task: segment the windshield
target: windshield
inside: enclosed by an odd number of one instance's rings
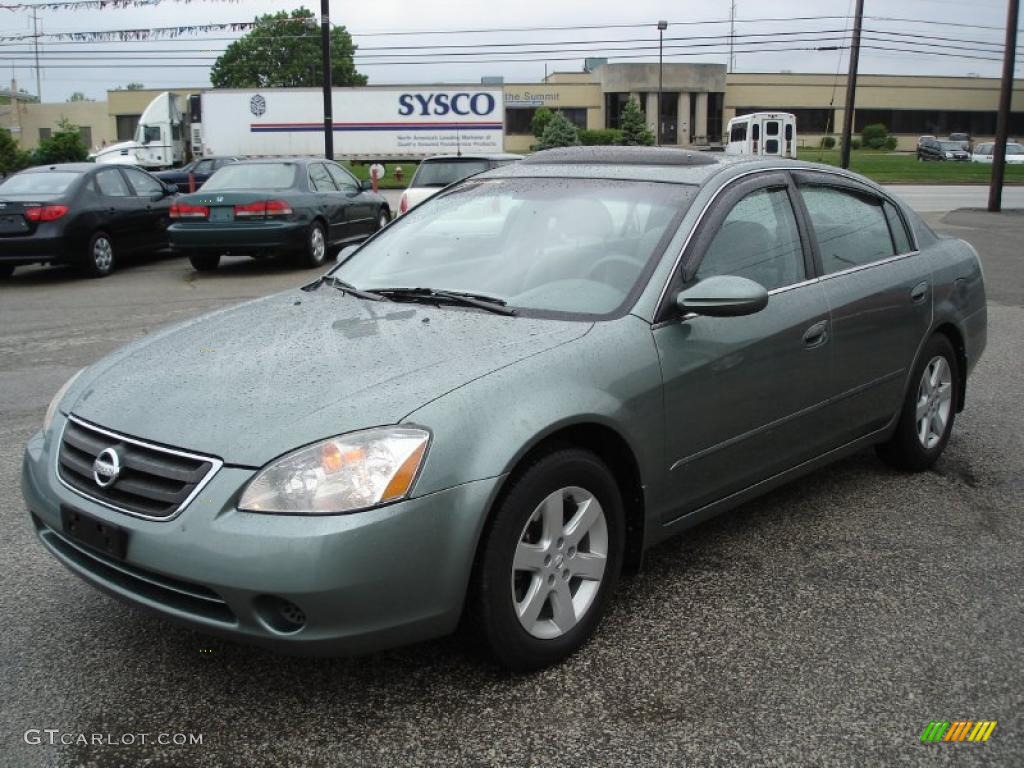
[[[334,275],[358,288],[371,291],[397,287],[419,287],[465,292],[499,298],[518,310],[604,315],[618,310],[637,287],[669,224],[691,202],[695,187],[685,185],[599,179],[510,178],[473,180],[434,198],[401,217],[334,271]]]
[[[9,194],[58,194],[64,192],[81,174],[77,172],[58,172],[32,173],[23,173],[12,176],[0,184],[0,193]]]
[[[974,151],[975,154],[985,155],[993,153],[993,144],[981,144],[976,147]],[[1009,144],[1007,150],[1009,153]]]
[[[1017,155],[1024,154],[1024,146],[1017,144],[1007,144],[1006,149],[1006,155]]]
[[[958,141],[943,141],[939,142],[942,149],[947,151],[958,150],[962,150],[963,148],[962,143]]]
[[[488,170],[490,162],[480,159],[460,159],[454,158],[450,160],[427,160],[420,165],[410,185],[412,187],[444,187],[477,173]]]
[[[297,166],[293,163],[241,163],[224,166],[213,174],[203,187],[203,192],[220,190],[279,189],[288,189],[294,185]]]

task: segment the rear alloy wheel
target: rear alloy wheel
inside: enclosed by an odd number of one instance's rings
[[[0,264],[0,279],[5,279],[10,278],[13,274],[15,270],[15,265],[8,265]]]
[[[187,256],[191,264],[196,271],[204,272],[209,271],[214,271],[218,268],[221,255],[215,253],[211,254],[207,253],[191,253]]]
[[[515,479],[496,510],[492,524],[484,538],[476,576],[474,604],[478,627],[494,657],[504,666],[516,671],[529,671],[555,663],[584,645],[596,628],[621,570],[624,534],[623,506],[619,489],[607,467],[594,454],[578,449],[563,449],[538,459]]]
[[[310,226],[307,233],[306,242],[306,249],[303,260],[304,267],[312,268],[319,267],[323,265],[325,261],[327,246],[325,233],[323,225],[318,221],[314,221]]]
[[[94,234],[90,240],[85,260],[83,264],[86,273],[91,277],[98,278],[108,276],[115,268],[115,255],[112,240],[107,233],[101,231]]]
[[[930,339],[922,352],[919,364],[915,369],[910,390],[906,396],[897,429],[890,441],[880,446],[877,451],[882,459],[898,469],[917,472],[930,468],[942,453],[950,437],[958,406],[959,379],[960,373],[953,347],[945,336],[938,334]]]

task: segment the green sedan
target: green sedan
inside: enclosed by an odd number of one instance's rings
[[[241,254],[257,257],[283,255],[298,259],[301,265],[312,268],[323,266],[329,253],[344,245],[362,240],[388,224],[391,213],[383,197],[369,190],[369,182],[362,183],[337,163],[318,159],[298,158],[244,161],[221,167],[204,185],[200,192],[179,196],[170,209],[171,225],[168,229],[172,250],[188,256],[195,270],[208,271],[217,269],[222,255]]]
[[[366,652],[471,628],[498,662],[516,671],[544,667],[579,649],[596,630],[623,570],[636,570],[650,546],[852,452],[875,446],[881,459],[904,471],[924,471],[943,453],[986,340],[986,302],[981,267],[971,245],[938,237],[901,201],[859,176],[825,166],[652,148],[573,148],[547,151],[457,183],[401,217],[312,283],[157,331],[77,374],[57,393],[23,460],[22,491],[41,544],[72,572],[114,596],[204,631],[289,652],[331,654]]]

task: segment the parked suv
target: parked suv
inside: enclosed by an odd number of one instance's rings
[[[931,160],[942,161],[946,160],[965,161],[970,160],[970,154],[963,149],[961,142],[928,138],[920,141],[917,148],[917,157],[919,161],[926,161]]]
[[[956,132],[949,134],[948,140],[952,142],[958,142],[963,150],[970,152],[972,147],[972,141],[970,133]]]
[[[446,155],[429,157],[422,161],[401,198],[397,215],[403,215],[411,208],[429,198],[447,186],[475,174],[521,160],[523,156],[515,154],[487,154],[483,155]]]

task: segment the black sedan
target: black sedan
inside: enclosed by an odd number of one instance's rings
[[[259,257],[282,255],[298,257],[304,266],[315,267],[323,265],[330,250],[365,238],[388,223],[391,213],[385,198],[368,190],[369,182],[361,183],[343,167],[331,161],[304,158],[242,161],[223,167],[208,180],[201,192],[180,196],[171,209],[170,239],[173,250],[188,256],[194,268],[201,271],[216,270],[223,254]]]
[[[0,186],[0,278],[10,277],[18,265],[34,263],[70,263],[79,267],[89,276],[102,277],[112,272],[121,256],[168,248],[167,229],[171,204],[177,188],[166,185],[141,169],[124,166],[99,166],[89,163],[70,163],[31,168],[9,177]]]
[[[211,156],[198,158],[183,167],[154,173],[153,175],[165,183],[175,185],[180,192],[187,193],[196,191],[218,170],[225,165],[239,161],[241,158],[234,156]]]
[[[919,161],[966,161],[970,160],[970,155],[963,147],[960,141],[941,140],[933,138],[924,138],[919,141],[917,149],[917,157]]]

